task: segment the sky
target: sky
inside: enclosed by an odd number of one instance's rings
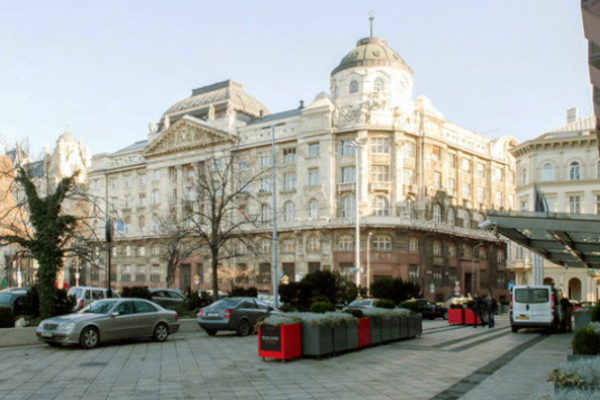
[[[307,105],[322,91],[328,92],[330,73],[360,39],[369,35],[369,10],[375,11],[374,36],[386,39],[389,46],[398,52],[414,72],[414,99],[425,94],[447,120],[491,138],[509,134],[523,142],[566,124],[566,109],[576,107],[581,117],[591,115],[593,108],[587,61],[587,44],[583,32],[579,0],[507,0],[497,1],[465,0],[315,1],[311,0],[169,1],[138,0],[116,1],[4,1],[0,15],[0,144],[13,147],[16,141],[28,141],[33,150],[40,152],[46,144],[53,146],[60,135],[67,129],[95,154],[115,151],[147,137],[149,120],[157,121],[171,105],[191,95],[192,89],[228,79],[244,84],[245,91],[275,112],[296,108],[302,99]]]

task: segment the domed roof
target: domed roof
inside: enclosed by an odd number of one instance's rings
[[[176,103],[167,110],[163,115],[176,116],[180,116],[194,110],[205,108],[212,104],[217,109],[225,107],[228,101],[232,103],[235,110],[256,118],[260,115],[261,110],[264,110],[264,115],[270,114],[269,110],[260,102],[245,92],[242,85],[231,80],[220,82],[193,90],[191,96]]]
[[[362,38],[357,42],[356,47],[347,54],[336,68],[331,73],[332,76],[341,71],[346,69],[363,66],[387,66],[408,71],[412,76],[412,71],[396,51],[392,49],[387,45],[387,41],[383,39],[374,37]]]
[[[77,139],[72,135],[68,129],[59,137],[60,138],[56,141],[71,142],[77,142]]]

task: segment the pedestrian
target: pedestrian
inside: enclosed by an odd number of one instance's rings
[[[486,303],[488,315],[488,324],[490,329],[494,327],[495,326],[495,322],[494,317],[497,312],[498,303],[497,302],[493,297],[491,291],[486,299]]]
[[[478,293],[479,292],[475,292],[472,305],[471,304],[471,309],[474,315],[474,328],[476,328],[478,324],[478,317],[481,322],[481,326],[484,327],[483,316],[483,309],[484,305],[482,300]]]

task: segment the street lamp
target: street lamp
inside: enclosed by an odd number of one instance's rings
[[[355,255],[356,263],[355,267],[356,273],[356,282],[357,289],[360,285],[361,281],[360,254],[360,214],[359,216],[360,191],[359,148],[366,145],[366,137],[362,144],[358,139],[353,141],[352,145],[355,149]]]
[[[471,291],[473,295],[475,291],[475,273],[474,264],[475,250],[479,247],[483,246],[483,243],[480,242],[475,245],[472,250],[472,268],[471,287]]]

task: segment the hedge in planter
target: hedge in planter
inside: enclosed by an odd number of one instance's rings
[[[15,320],[13,312],[11,307],[7,306],[0,306],[0,328],[14,328],[15,324]]]
[[[301,348],[301,321],[297,318],[272,314],[258,323],[258,349],[259,357],[279,359],[283,361],[294,358],[300,357],[302,353]]]
[[[573,391],[576,393],[582,391],[595,392],[597,397],[600,390],[600,357],[597,358],[580,360],[573,362],[561,364],[551,372],[547,380],[549,382],[554,382],[556,393],[561,393]]]
[[[600,355],[600,323],[596,322],[592,322],[589,326],[578,331],[574,335],[571,342],[571,346],[574,354]]]
[[[314,313],[288,313],[289,317],[298,318],[302,321],[302,355],[319,357],[330,354],[334,352],[334,330],[342,325],[347,325],[345,321],[354,317],[346,313],[336,312],[329,312],[324,314]],[[338,348],[346,347],[347,340],[345,332],[342,339],[341,331],[342,327],[336,337],[340,341],[337,342]]]

